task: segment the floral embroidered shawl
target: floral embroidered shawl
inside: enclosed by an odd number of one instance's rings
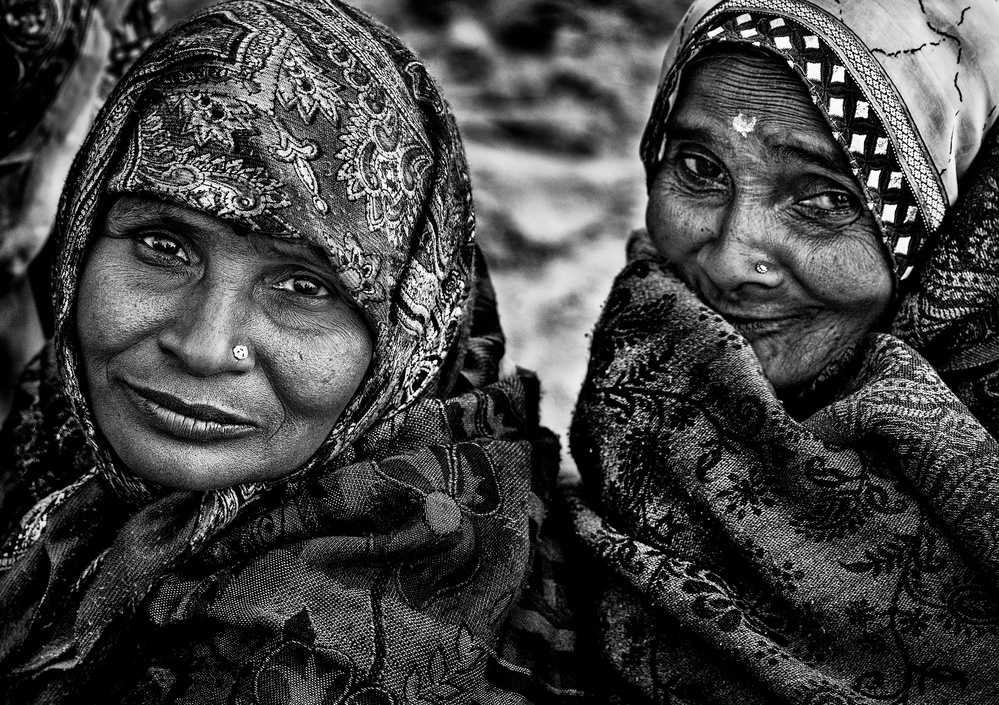
[[[628,267],[617,277],[593,337],[590,363],[569,440],[582,479],[565,492],[584,565],[602,578],[591,590],[577,582],[566,589],[589,594],[580,631],[592,630],[606,672],[590,688],[598,701],[716,704],[999,703],[999,442],[999,359],[996,294],[999,289],[999,136],[984,137],[995,119],[996,10],[992,5],[939,2],[815,3],[769,0],[697,4],[671,52],[642,153],[652,176],[678,60],[711,41],[745,41],[781,54],[800,73],[849,156],[883,230],[885,247],[900,282],[892,334],[874,332],[799,399],[777,400],[747,342],[671,273],[643,232],[632,238]],[[889,81],[890,92],[871,91],[873,76]],[[929,69],[919,62],[922,54],[940,63]]]
[[[546,511],[545,488],[557,462],[558,442],[537,423],[538,383],[527,371],[499,374],[504,345],[487,271],[476,247],[468,174],[453,117],[422,64],[385,29],[354,9],[334,1],[310,3],[239,1],[215,6],[169,32],[140,59],[111,95],[77,160],[60,207],[55,271],[55,339],[25,377],[0,443],[0,701],[14,703],[140,702],[145,703],[464,703],[485,687],[496,638],[527,576],[536,526]],[[93,421],[79,378],[74,324],[77,283],[107,193],[142,193],[200,210],[276,237],[305,239],[327,253],[372,333],[375,354],[363,385],[313,459],[281,480],[202,492],[170,491],[138,479],[117,462]]]

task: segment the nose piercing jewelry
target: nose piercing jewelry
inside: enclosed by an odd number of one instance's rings
[[[232,354],[236,360],[243,360],[247,358],[248,354],[248,348],[243,345],[237,345],[232,348]]]
[[[769,267],[763,262],[760,262],[755,265],[755,270],[761,274],[765,274],[769,271]]]

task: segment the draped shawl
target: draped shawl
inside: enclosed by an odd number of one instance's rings
[[[583,480],[566,491],[576,538],[602,579],[588,595],[588,622],[609,675],[591,689],[635,702],[844,704],[999,703],[999,466],[996,328],[999,260],[999,141],[987,133],[995,117],[996,7],[932,2],[814,3],[765,1],[697,4],[679,32],[645,138],[643,157],[652,178],[677,74],[692,51],[713,41],[747,42],[783,56],[801,76],[849,158],[883,231],[885,250],[901,282],[891,332],[872,332],[797,399],[776,399],[748,342],[675,277],[643,232],[632,237],[628,265],[616,280],[593,337],[590,365],[570,431],[570,445]]]
[[[0,614],[0,697],[7,702],[240,702],[420,703],[464,701],[479,689],[500,628],[528,570],[533,527],[544,514],[544,475],[553,471],[558,442],[537,423],[538,384],[530,372],[499,372],[504,343],[486,267],[476,249],[468,174],[453,117],[422,64],[384,28],[352,8],[333,1],[305,4],[277,1],[220,4],[178,26],[143,55],[110,96],[75,163],[58,215],[54,342],[26,374],[0,444]],[[119,463],[94,422],[79,378],[75,307],[79,277],[110,194],[141,193],[224,218],[244,230],[307,241],[329,255],[345,295],[358,307],[373,337],[373,359],[361,387],[315,456],[281,480],[202,492],[170,491],[137,478]]]

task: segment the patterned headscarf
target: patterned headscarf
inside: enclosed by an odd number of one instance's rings
[[[75,167],[59,217],[60,243],[56,274],[56,342],[66,386],[106,474],[125,495],[147,496],[148,489],[118,468],[100,441],[80,386],[74,325],[79,275],[108,193],[144,193],[223,218],[249,231],[309,242],[330,256],[347,296],[358,306],[374,338],[373,362],[364,383],[312,460],[299,473],[338,457],[375,421],[399,413],[421,396],[448,390],[457,367],[473,276],[473,223],[468,176],[454,121],[421,63],[390,34],[353,9],[330,0],[321,7],[282,2],[221,4],[173,31],[146,54],[108,100]],[[256,485],[220,491],[219,505],[234,506],[261,488]]]
[[[961,3],[948,0],[903,3],[891,0],[725,0],[701,0],[693,6],[670,43],[655,104],[642,141],[642,156],[650,184],[659,168],[665,146],[667,121],[685,65],[705,47],[727,42],[760,48],[781,56],[800,77],[849,160],[854,175],[866,192],[867,204],[881,228],[885,252],[899,281],[907,279],[920,261],[919,252],[940,227],[948,207],[955,202],[960,181],[980,149],[985,135],[999,116],[999,52],[989,49],[996,45],[999,9],[994,3]]]

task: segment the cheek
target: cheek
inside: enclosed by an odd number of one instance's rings
[[[876,319],[888,308],[892,295],[892,276],[880,246],[873,234],[866,234],[853,240],[849,246],[824,248],[828,251],[810,258],[810,284],[815,296],[835,307],[850,310],[857,310],[867,314],[869,318]]]
[[[340,326],[324,335],[305,340],[274,337],[277,347],[271,367],[273,388],[287,414],[301,424],[310,427],[309,434],[325,436],[351,400],[365,378],[371,361],[372,349],[370,337],[363,324]]]
[[[85,268],[80,285],[77,303],[77,330],[81,356],[89,373],[94,367],[103,367],[109,360],[146,336],[155,326],[154,317],[150,314],[148,297],[135,295],[133,284],[121,268],[101,257],[93,256]]]
[[[646,228],[659,253],[666,259],[680,265],[683,260],[696,254],[699,245],[709,238],[711,231],[709,219],[703,208],[697,207],[666,187],[659,187],[652,190],[646,212]]]

